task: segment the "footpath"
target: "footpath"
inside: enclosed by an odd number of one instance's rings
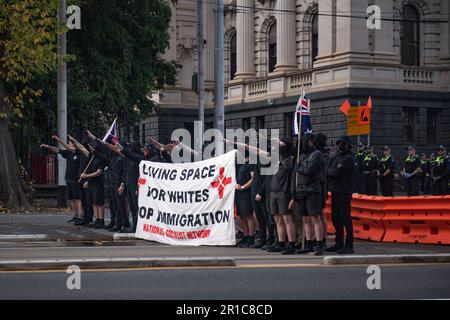
[[[169,267],[245,267],[278,266],[282,267],[323,265],[323,266],[419,263],[450,263],[450,246],[403,243],[384,243],[359,240],[355,242],[355,254],[345,256],[327,253],[323,256],[305,255],[292,255],[286,256],[276,253],[271,253],[258,249],[206,246],[197,247],[185,246],[171,246],[149,241],[135,239],[133,234],[120,234],[101,229],[93,229],[82,227],[77,227],[67,223],[71,216],[66,213],[12,214],[0,213],[0,271],[31,270],[46,270],[65,269],[72,264],[87,269]],[[328,240],[331,245],[333,241],[332,236]]]

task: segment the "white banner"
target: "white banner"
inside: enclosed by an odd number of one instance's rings
[[[232,245],[236,244],[234,219],[235,171],[235,160],[236,150],[204,161],[182,164],[175,164],[144,161],[140,163],[138,224],[135,237],[173,245]]]

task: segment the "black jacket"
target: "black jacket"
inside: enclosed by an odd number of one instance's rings
[[[292,175],[294,168],[294,158],[289,155],[280,159],[278,172],[272,176],[270,184],[270,191],[277,192],[281,192],[291,194],[291,187]]]
[[[254,167],[253,165],[254,171],[251,189],[252,197],[253,198],[258,194],[262,197],[266,196],[265,195],[265,180],[266,176],[262,175],[261,174],[261,164],[257,163]]]
[[[301,154],[299,162],[297,166],[297,179],[295,192],[297,192],[304,187],[309,187],[313,185],[319,186],[323,180],[323,176],[325,168],[325,165],[323,157],[322,152],[318,150],[314,150],[309,153],[305,153]]]
[[[333,193],[349,194],[353,193],[353,176],[355,163],[355,159],[353,155],[350,151],[344,151],[340,152],[330,160],[330,164],[327,172],[328,178],[328,189]]]

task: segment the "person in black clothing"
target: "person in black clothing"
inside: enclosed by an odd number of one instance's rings
[[[272,177],[272,175],[265,175],[264,178],[264,203],[267,214],[267,221],[268,225],[269,235],[268,239],[266,243],[261,249],[263,250],[267,250],[273,246],[276,246],[277,242],[277,235],[276,224],[274,218],[275,217],[271,214],[270,195],[270,188]],[[273,230],[273,233],[270,232],[270,230]],[[273,234],[273,237],[270,236],[270,234]]]
[[[116,224],[118,214],[117,213],[115,206],[113,205],[114,201],[114,195],[115,189],[113,188],[113,184],[112,177],[113,173],[108,164],[104,169],[104,174],[105,190],[108,195],[109,206],[110,218],[110,223],[104,227],[106,228],[104,229],[110,230],[114,228]]]
[[[133,227],[123,229],[119,232],[135,233],[136,231],[138,219],[138,193],[139,165],[141,161],[164,162],[171,162],[170,155],[165,148],[163,152],[152,144],[146,145],[144,152],[140,152],[140,148],[137,142],[131,141],[128,147],[124,147],[117,143],[113,144],[105,143],[105,144],[110,150],[125,157],[125,179],[126,193],[133,221]]]
[[[92,227],[97,229],[104,228],[104,188],[103,179],[104,159],[99,151],[90,145],[88,145],[89,150],[90,160],[84,173],[80,174],[80,178],[84,181],[83,188],[87,189],[89,201],[92,203],[95,220]]]
[[[75,226],[93,227],[93,208],[92,203],[88,195],[88,191],[83,186],[86,181],[80,178],[77,181],[81,191],[81,202],[84,214],[84,217],[82,221],[75,222]],[[83,140],[83,144],[81,144],[77,141],[71,137],[71,141],[76,145],[76,151],[80,158],[80,165],[78,173],[78,178],[85,170],[90,160],[90,156],[88,150],[88,142],[87,138]]]
[[[355,169],[354,190],[353,188],[354,193],[365,194],[367,194],[365,178],[364,173],[364,160],[366,156],[366,149],[365,145],[361,142],[359,142],[357,148],[357,152],[355,158],[357,166],[356,171]]]
[[[394,180],[395,166],[395,162],[391,154],[391,149],[387,146],[383,146],[383,155],[380,160],[379,164],[378,173],[380,184],[381,192],[383,196],[393,196]]]
[[[96,138],[92,134],[91,138],[93,138],[96,143],[97,149],[101,151],[103,156],[105,159],[105,165],[108,165],[110,183],[111,201],[110,205],[113,209],[113,214],[115,213],[114,218],[111,214],[111,223],[113,223],[114,227],[111,226],[110,231],[115,232],[124,233],[130,226],[129,220],[127,216],[125,205],[125,157],[106,148],[104,141]],[[113,144],[117,142],[113,140]]]
[[[253,178],[252,182],[251,191],[252,206],[255,212],[260,232],[259,241],[250,247],[253,248],[262,248],[268,243],[272,244],[275,239],[274,230],[274,226],[269,219],[270,215],[267,209],[266,205],[266,201],[265,182],[266,176],[261,174],[261,169],[262,165],[260,162],[251,167],[254,169],[253,174]]]
[[[321,180],[322,192],[322,210],[321,219],[323,227],[323,248],[326,249],[326,240],[328,224],[327,223],[327,219],[325,213],[326,204],[328,197],[328,183],[326,174],[326,170],[323,170],[323,175]],[[321,151],[325,165],[325,168],[328,168],[330,160],[330,154],[329,150],[326,146],[327,140],[327,136],[322,133],[318,133],[316,137],[316,146],[317,150]]]
[[[352,142],[348,136],[342,136],[336,141],[339,148],[338,154],[330,160],[330,165],[327,171],[329,185],[328,186],[331,193],[332,217],[332,222],[336,230],[335,245],[326,249],[327,252],[337,252],[341,254],[349,254],[353,253],[353,229],[351,217],[351,201],[353,190],[353,174],[355,163],[354,157],[350,150],[352,146]],[[344,244],[344,227],[346,232],[345,247]]]
[[[373,146],[367,146],[366,150],[367,150],[366,154],[363,160],[362,167],[363,172],[364,176],[365,188],[366,194],[376,196],[377,194],[377,172],[379,164],[378,157],[374,153]]]
[[[130,209],[133,223],[130,232],[135,233],[136,232],[138,215],[138,194],[137,196],[139,173],[139,163],[136,162],[126,157],[125,162],[125,182],[126,196]],[[131,152],[140,155],[144,155],[141,151],[140,145],[138,141],[131,141],[129,147]]]
[[[252,167],[249,163],[249,157],[246,155],[244,164],[237,164],[236,167],[235,204],[239,223],[244,234],[243,239],[237,245],[241,247],[249,247],[255,244],[254,232],[255,230],[255,222],[253,216],[252,200],[251,195],[251,190],[253,178],[253,171]]]
[[[449,165],[448,160],[446,156],[445,146],[440,145],[437,149],[437,156],[435,160],[431,163],[431,167],[432,185],[433,195],[448,195],[448,185]]]
[[[296,226],[292,212],[288,205],[293,204],[292,200],[291,183],[294,167],[294,159],[292,155],[292,144],[290,140],[286,139],[281,139],[279,142],[279,149],[280,159],[278,172],[272,176],[270,187],[270,194],[271,214],[274,215],[277,229],[278,241],[276,245],[266,250],[269,252],[280,252],[283,254],[295,254],[296,232]],[[287,236],[288,243],[286,246],[286,237]]]
[[[65,147],[65,149],[60,149],[56,147],[52,147],[48,145],[42,144],[41,147],[47,149],[52,152],[60,154],[63,158],[67,160],[65,176],[68,194],[68,200],[70,201],[71,207],[74,213],[74,217],[67,222],[72,223],[70,222],[78,223],[83,220],[83,214],[81,200],[81,190],[80,186],[78,182],[79,176],[80,160],[80,156],[76,149],[75,145],[70,141],[66,143],[60,138],[55,135],[51,137]]]
[[[420,175],[422,171],[420,167],[420,162],[419,158],[416,154],[416,150],[414,146],[410,146],[405,149],[408,151],[408,156],[405,161],[404,166],[402,173],[405,179],[407,195],[410,196],[418,196],[420,187],[420,179],[419,175]]]
[[[293,204],[298,207],[298,212],[302,218],[305,230],[306,240],[304,249],[297,250],[296,253],[304,253],[315,252],[315,255],[323,255],[323,241],[324,234],[323,225],[321,218],[323,207],[323,190],[322,186],[325,167],[322,152],[316,149],[316,137],[310,133],[305,133],[303,139],[303,152],[300,157],[299,162],[296,166],[294,178],[292,180],[292,186]],[[314,250],[313,246],[313,239],[314,233],[316,236],[316,246]]]

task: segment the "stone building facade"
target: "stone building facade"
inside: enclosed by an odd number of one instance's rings
[[[392,146],[394,154],[403,155],[405,145],[416,144],[419,152],[432,152],[437,144],[450,145],[450,1],[444,0],[225,0],[225,20],[225,121],[227,128],[278,128],[282,136],[290,136],[292,131],[292,119],[296,103],[303,87],[311,101],[313,131],[326,133],[332,144],[338,136],[346,132],[346,118],[338,109],[347,98],[353,106],[366,103],[368,95],[372,97],[373,105],[370,141],[377,149],[386,144]],[[142,139],[150,135],[164,142],[169,139],[172,130],[182,127],[192,130],[192,121],[197,118],[197,92],[192,88],[193,76],[197,69],[196,0],[179,0],[174,6],[171,2],[173,11],[170,47],[166,53],[166,59],[178,61],[182,66],[175,86],[154,94],[152,98],[160,103],[164,111],[143,121],[136,131]],[[206,128],[213,126],[214,26],[215,0],[203,0],[205,42]],[[367,27],[367,8],[374,4],[381,8],[381,28],[373,30]],[[361,141],[367,141],[367,137],[361,137]]]

